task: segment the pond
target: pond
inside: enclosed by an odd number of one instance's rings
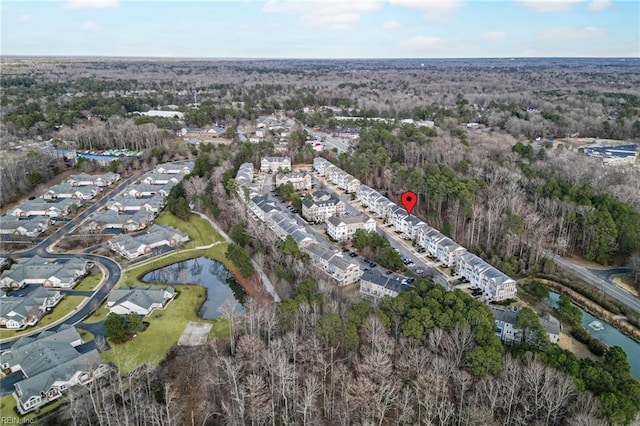
[[[219,308],[229,297],[237,302],[235,308],[237,312],[242,312],[242,303],[246,295],[245,291],[235,280],[233,276],[222,263],[203,257],[183,261],[149,272],[142,277],[142,281],[146,283],[181,284],[191,284],[203,286],[207,291],[207,299],[197,314],[204,319],[215,319],[221,316]]]
[[[604,343],[610,346],[620,346],[626,353],[631,369],[632,374],[636,379],[640,379],[640,344],[628,337],[606,322],[590,314],[578,306],[582,313],[582,324],[589,334]],[[549,292],[549,298],[553,307],[557,307],[557,303],[559,298],[559,294],[554,292]],[[595,321],[602,324],[602,329],[597,330],[589,326]]]

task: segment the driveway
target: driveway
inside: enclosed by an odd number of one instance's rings
[[[11,394],[15,389],[14,385],[25,378],[25,377],[20,369],[19,371],[15,372],[3,377],[0,381],[0,396],[5,396],[3,395]]]

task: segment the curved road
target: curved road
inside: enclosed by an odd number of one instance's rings
[[[60,323],[20,336],[4,339],[0,345],[0,351],[8,349],[15,340],[26,335],[34,335],[46,330],[56,330],[63,324],[75,325],[91,314],[107,297],[110,291],[120,279],[122,270],[119,264],[110,258],[94,254],[54,253],[48,251],[50,246],[63,236],[69,232],[93,213],[105,206],[108,202],[140,175],[137,173],[122,182],[99,200],[64,225],[51,235],[32,248],[24,251],[13,253],[18,258],[29,258],[37,255],[45,259],[56,259],[74,257],[79,257],[103,266],[107,273],[103,285],[93,293],[81,308]]]

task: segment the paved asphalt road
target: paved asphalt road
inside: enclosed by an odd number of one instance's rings
[[[20,252],[13,253],[11,257],[28,258],[37,255],[46,259],[63,259],[71,257],[80,257],[96,264],[101,264],[107,271],[106,281],[103,286],[92,294],[86,304],[63,322],[47,329],[57,330],[62,324],[76,325],[93,312],[107,297],[110,291],[120,279],[122,271],[120,265],[108,257],[92,254],[50,253],[47,248],[63,236],[67,234],[90,215],[105,205],[135,179],[140,175],[136,174],[122,182],[97,202],[90,206],[55,232],[33,248]],[[8,349],[18,337],[0,343],[0,351]]]
[[[583,267],[555,254],[549,250],[544,250],[545,255],[562,267],[569,270],[574,273],[588,284],[637,312],[640,312],[640,300],[628,292],[615,285],[611,280],[611,276],[617,274],[630,271],[628,268],[619,268],[607,270],[602,270],[590,269]]]

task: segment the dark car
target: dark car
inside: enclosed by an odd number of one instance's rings
[[[348,255],[351,257],[357,257],[357,254],[353,252],[352,252]]]

